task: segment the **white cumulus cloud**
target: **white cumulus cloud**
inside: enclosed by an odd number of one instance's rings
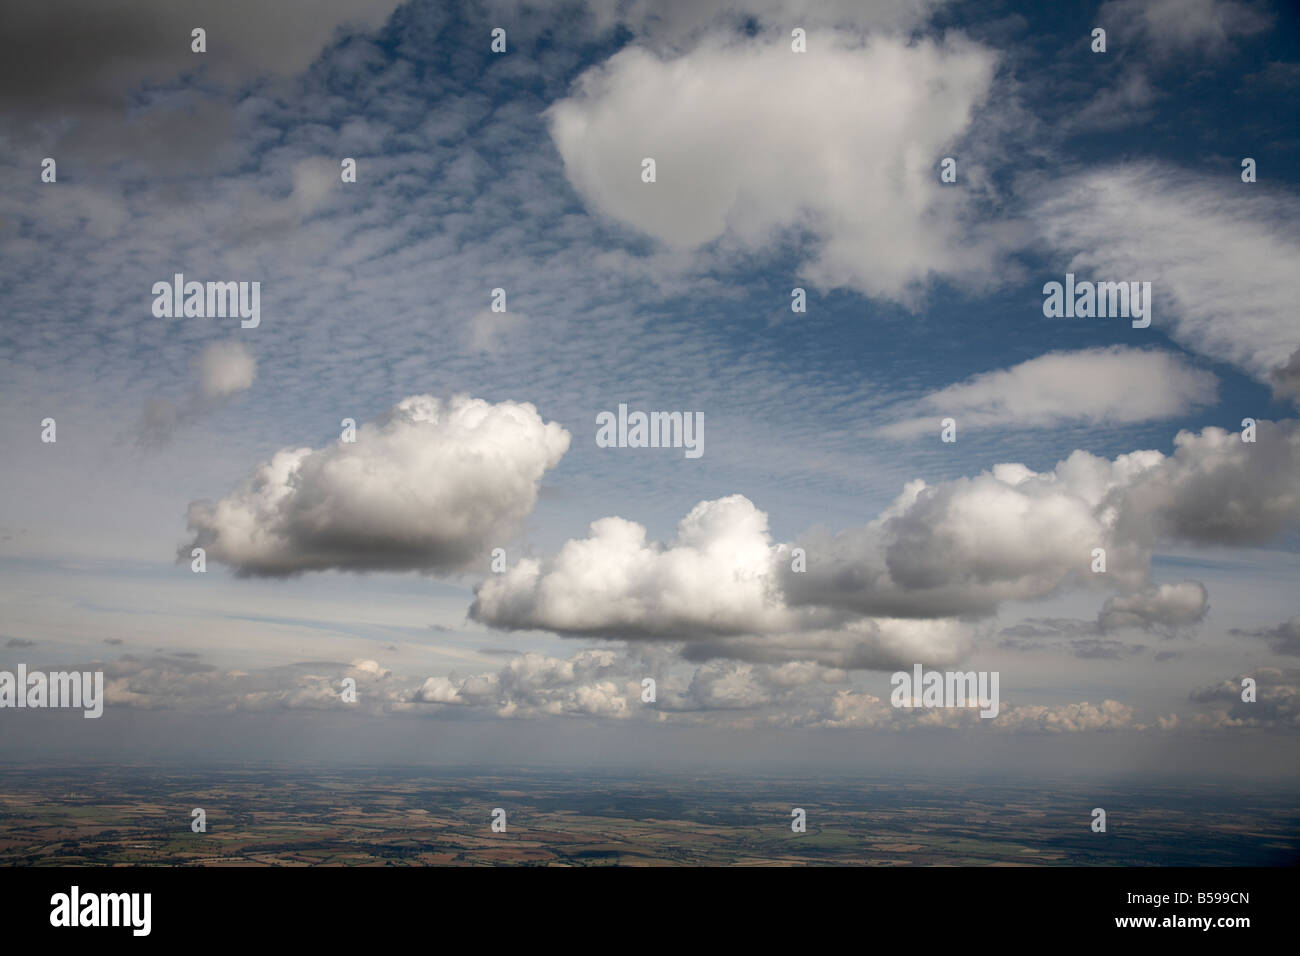
[[[196,537],[180,552],[185,556],[194,545],[206,548],[208,557],[232,566],[240,575],[283,575],[322,569],[449,571],[459,569],[507,539],[535,505],[540,479],[565,454],[571,437],[559,424],[543,422],[533,405],[508,401],[495,404],[461,395],[445,402],[428,395],[406,398],[393,407],[382,422],[360,426],[354,443],[340,440],[322,449],[288,448],[276,453],[239,487],[217,502],[193,502],[187,520]]]
[[[983,276],[994,261],[991,246],[967,233],[964,217],[975,190],[946,188],[939,180],[938,163],[968,131],[991,86],[997,56],[992,51],[952,33],[944,42],[874,35],[864,40],[810,31],[808,54],[792,54],[788,36],[741,43],[708,36],[686,54],[662,57],[642,47],[629,47],[580,76],[570,96],[551,106],[546,116],[570,181],[592,209],[676,248],[692,248],[720,239],[736,249],[761,250],[783,236],[808,232],[816,241],[801,274],[817,287],[845,287],[905,301],[931,275]],[[657,181],[641,181],[642,160],[655,159]]]

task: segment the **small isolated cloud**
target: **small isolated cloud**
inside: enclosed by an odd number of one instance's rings
[[[1208,593],[1204,585],[1195,581],[1185,581],[1173,584],[1165,584],[1128,595],[1113,597],[1107,600],[1099,616],[1098,623],[1102,632],[1130,629],[1149,631],[1172,635],[1203,620],[1208,610]]]
[[[1076,619],[1027,619],[1019,624],[1002,629],[999,646],[1012,651],[1033,652],[1046,650],[1062,652],[1082,660],[1119,660],[1144,652],[1145,646],[1099,636],[1101,632],[1096,622]]]
[[[1216,401],[1218,380],[1212,373],[1191,368],[1181,357],[1169,352],[1113,346],[1070,352],[1051,352],[1004,370],[986,372],[923,397],[914,407],[900,410],[906,419],[877,429],[874,434],[884,437],[905,438],[937,433],[941,417],[954,417],[959,428],[1006,427],[1045,427],[1067,424],[1133,423],[1173,417]]]
[[[1112,86],[1102,89],[1081,109],[1068,119],[1063,121],[1063,125],[1072,133],[1093,132],[1104,130],[1113,130],[1150,120],[1154,114],[1150,108],[1159,96],[1142,70],[1133,69],[1126,72]]]
[[[197,361],[200,380],[199,391],[204,398],[211,399],[226,397],[250,388],[256,376],[256,361],[241,342],[218,342],[210,344],[203,349]]]
[[[195,423],[216,409],[220,403],[250,388],[256,378],[257,362],[243,343],[233,341],[209,343],[194,360],[198,381],[192,393],[180,402],[164,397],[151,397],[146,402],[135,430],[136,441],[142,446],[158,448],[170,442],[179,428]]]
[[[392,672],[374,660],[368,659],[356,659],[351,662],[348,671],[349,676],[360,676],[370,678],[385,678],[391,676]]]
[[[217,502],[192,502],[187,523],[195,538],[179,552],[185,557],[193,547],[205,547],[208,557],[229,565],[240,575],[285,576],[313,570],[416,570],[441,573],[460,570],[506,540],[535,505],[540,479],[567,451],[571,435],[556,423],[544,422],[531,404],[506,401],[495,404],[461,395],[447,402],[425,395],[402,399],[380,423],[361,425],[353,442],[338,441],[321,449],[285,448],[275,454],[236,489]]]
[[[1209,608],[1207,591],[1200,582],[1184,581],[1149,587],[1137,591],[1108,598],[1095,620],[1064,618],[1031,618],[1000,630],[1000,646],[1011,650],[1032,651],[1047,649],[1064,650],[1081,659],[1118,659],[1145,651],[1145,645],[1126,643],[1108,636],[1116,631],[1135,630],[1171,637],[1181,636],[1203,620]],[[1174,658],[1178,653],[1161,652],[1154,655],[1157,662]]]

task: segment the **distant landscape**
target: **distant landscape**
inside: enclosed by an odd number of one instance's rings
[[[555,772],[265,768],[167,771],[129,767],[53,769],[42,767],[0,769],[0,865],[390,866],[395,865],[613,865],[1118,866],[1274,866],[1300,863],[1300,811],[1286,791],[1231,791],[1220,783],[1129,786],[1120,780],[1103,786],[1067,782],[919,782],[894,779],[819,782],[696,775],[603,775]],[[1098,805],[1108,809],[1107,833],[1092,833],[1090,813]],[[806,833],[791,832],[791,810],[797,806],[807,811]],[[207,833],[191,832],[192,809],[205,810]],[[491,831],[492,812],[506,810],[506,832]]]

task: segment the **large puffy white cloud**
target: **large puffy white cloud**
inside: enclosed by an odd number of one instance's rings
[[[793,625],[796,619],[782,605],[771,570],[775,550],[768,531],[767,516],[741,494],[699,504],[679,523],[677,540],[671,547],[647,541],[645,527],[615,516],[593,521],[588,538],[568,541],[550,561],[525,557],[503,574],[490,577],[479,586],[469,616],[501,627],[544,628],[566,633],[670,637],[680,632],[718,634],[770,631]]]
[[[940,417],[953,417],[959,428],[1051,426],[1063,423],[1131,423],[1171,417],[1216,401],[1217,379],[1213,374],[1192,368],[1178,356],[1169,352],[1112,346],[1068,352],[1050,352],[1006,369],[984,373],[924,396],[911,408],[898,409],[905,419],[876,429],[876,435],[899,438],[938,433]]]
[[[1289,420],[1279,422],[1257,421],[1255,442],[1242,442],[1240,434],[1209,426],[1200,432],[1180,431],[1174,438],[1174,455],[1163,457],[1130,486],[1112,496],[1119,526],[1130,540],[1176,539],[1193,543],[1239,545],[1268,543],[1300,524],[1300,422]]]
[[[918,660],[937,663],[959,659],[973,636],[964,620],[994,614],[1004,601],[1042,598],[1068,586],[1103,587],[1117,592],[1086,631],[1099,634],[1128,628],[1172,634],[1203,619],[1207,608],[1205,587],[1194,581],[1151,586],[1151,552],[1164,542],[1264,543],[1300,525],[1300,430],[1294,422],[1260,422],[1254,444],[1216,428],[1178,433],[1175,455],[1139,450],[1111,460],[1077,450],[1049,472],[1037,473],[1020,464],[1001,464],[977,476],[930,485],[914,480],[873,522],[835,534],[816,529],[789,545],[772,542],[765,514],[741,495],[700,503],[680,522],[674,543],[649,542],[644,527],[619,517],[597,520],[586,538],[568,541],[553,558],[528,558],[479,584],[470,617],[503,629],[544,629],[562,634],[681,641],[687,659],[726,657],[766,663],[801,659],[839,668],[891,667]],[[1105,550],[1104,574],[1094,551]]]
[[[1106,495],[1161,459],[1158,452],[1138,452],[1109,461],[1078,450],[1052,472],[1038,474],[1019,464],[997,465],[992,471],[931,486],[920,480],[909,483],[896,501],[871,523],[833,535],[819,530],[798,539],[809,555],[808,572],[783,574],[790,603],[837,606],[865,614],[918,617],[993,613],[1002,601],[1046,596],[1070,580],[1083,585],[1097,580],[1131,590],[1145,583],[1150,554],[1141,546],[1116,541],[1114,511],[1104,506]],[[1092,574],[1094,548],[1106,549],[1106,575]]]
[[[580,76],[569,96],[551,106],[546,115],[569,179],[591,209],[676,248],[693,248],[721,238],[728,249],[758,250],[798,232],[814,236],[815,249],[800,270],[807,281],[818,287],[845,287],[905,301],[932,275],[963,276],[983,283],[996,257],[993,245],[965,229],[967,208],[976,193],[974,167],[965,169],[962,190],[939,183],[938,163],[971,128],[973,115],[988,95],[997,59],[992,51],[953,34],[943,41],[874,35],[864,39],[814,31],[808,35],[809,53],[791,53],[789,36],[741,42],[709,35],[686,53],[662,57],[642,47],[628,47]],[[641,182],[642,159],[655,159],[657,182]]]
[[[1300,257],[1300,200],[1261,183],[1243,184],[1232,166],[1213,178],[1151,161],[1109,167],[1046,185],[1031,214],[1048,242],[1062,253],[1060,273],[1075,272],[1079,280],[1150,281],[1154,300],[1151,328],[1163,331],[1184,346],[1237,367],[1285,392],[1292,386],[1286,371],[1300,348],[1300,324],[1294,320],[1295,303],[1300,296],[1300,277],[1293,265]]]
[[[453,571],[503,543],[534,506],[542,474],[556,465],[569,446],[570,434],[554,422],[545,423],[531,404],[508,401],[495,404],[461,395],[444,402],[428,395],[406,398],[393,407],[382,422],[360,426],[354,443],[340,440],[322,449],[294,448],[279,450],[238,488],[217,502],[193,502],[187,520],[196,537],[180,551],[187,558],[191,547],[204,547],[209,558],[231,565],[240,575],[283,575],[322,569]]]
[[[790,608],[781,592],[779,568],[792,562],[791,550],[770,540],[767,515],[742,495],[699,503],[679,524],[675,542],[665,544],[647,540],[645,527],[618,517],[593,521],[588,538],[569,540],[551,559],[525,558],[504,573],[490,577],[478,585],[469,617],[502,629],[545,629],[568,635],[653,639],[685,642],[682,652],[687,659],[737,658],[768,664],[804,660],[836,668],[876,668],[908,665],[917,660],[936,663],[955,661],[970,645],[970,628],[952,619],[913,621],[856,616],[815,607]]]
[[[1020,465],[1000,465],[981,475],[929,486],[913,481],[893,505],[871,524],[835,535],[811,534],[798,541],[811,555],[807,574],[782,573],[788,603],[827,605],[872,614],[925,617],[993,612],[1001,601],[1044,596],[1068,582],[1107,584],[1127,594],[1147,586],[1151,548],[1168,541],[1208,544],[1264,544],[1300,525],[1300,430],[1295,422],[1258,422],[1254,444],[1217,427],[1176,435],[1174,456],[1141,450],[1109,460],[1077,450],[1050,472],[1038,474]],[[1172,601],[1194,616],[1200,599],[1182,584],[1154,602],[1172,614]],[[1092,573],[1093,548],[1106,549],[1106,574]]]

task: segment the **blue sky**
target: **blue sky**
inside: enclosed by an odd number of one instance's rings
[[[20,4],[4,14],[11,51],[1,135],[0,380],[5,402],[0,544],[5,609],[0,666],[105,666],[112,714],[248,710],[269,725],[303,709],[330,721],[404,721],[472,736],[528,716],[554,724],[557,737],[688,728],[717,753],[737,734],[761,754],[775,727],[816,734],[927,734],[888,708],[888,673],[911,662],[1000,671],[1010,734],[1175,741],[1187,753],[1249,734],[1295,750],[1300,429],[1296,426],[1297,298],[1300,29],[1286,3],[803,4],[789,0],[694,4],[336,3],[269,23],[254,5],[142,5],[138,21],[107,24],[92,3]],[[154,318],[150,288],[180,271],[193,280],[261,281],[261,325],[225,318]],[[1069,273],[1099,281],[1150,281],[1154,320],[1044,318],[1042,286]],[[705,453],[596,446],[595,416],[618,407],[703,412]],[[292,449],[316,449],[283,478],[287,496],[266,506],[249,476]],[[1103,540],[1117,557],[1104,579],[1070,563]],[[390,409],[423,394],[440,399],[438,422]],[[363,682],[361,714],[336,701],[347,675]],[[1244,711],[1232,688],[1254,673],[1262,703]],[[209,548],[204,575],[175,558],[198,542]],[[370,424],[355,447],[339,444],[341,419]],[[787,550],[803,543],[814,567],[793,578]],[[652,708],[634,690],[651,673],[665,688]],[[1246,416],[1267,424],[1253,446],[1236,439]],[[249,514],[268,524],[271,544],[243,536]],[[940,748],[985,732],[956,720]],[[505,547],[511,574],[489,572],[490,548]],[[207,52],[190,51],[190,27],[206,26]],[[938,440],[945,414],[959,423],[955,444]],[[957,159],[957,183],[940,183],[940,160]],[[933,426],[900,438],[889,431],[918,418]],[[641,157],[656,156],[657,181],[641,182]],[[57,419],[57,443],[39,441],[43,418]],[[807,53],[791,51],[791,28],[807,29]],[[340,181],[341,158],[356,158],[357,182]],[[807,290],[807,313],[790,311],[792,288]],[[57,182],[40,181],[42,158],[57,159]],[[1242,157],[1256,159],[1257,182],[1241,181]],[[489,311],[494,288],[507,290],[507,312]],[[490,51],[494,27],[507,30],[507,52]],[[1089,50],[1096,26],[1107,29],[1106,52]],[[707,501],[695,532],[677,527]]]

